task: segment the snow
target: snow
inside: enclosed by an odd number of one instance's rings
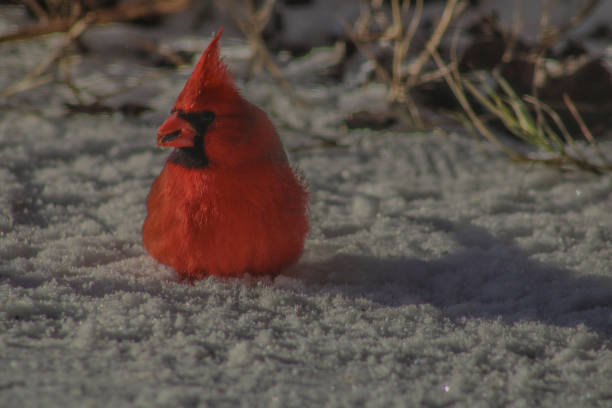
[[[612,178],[511,163],[500,152],[461,133],[339,130],[343,109],[363,105],[363,95],[374,96],[381,92],[353,91],[356,99],[336,88],[315,84],[299,91],[318,101],[313,106],[294,105],[279,86],[265,81],[239,82],[245,96],[269,112],[283,137],[291,159],[309,182],[311,230],[302,259],[277,278],[224,280],[208,278],[191,285],[178,282],[173,271],[149,258],[140,241],[147,192],[169,152],[154,147],[154,134],[190,72],[181,69],[142,86],[153,110],[140,117],[64,115],[65,88],[48,86],[18,95],[0,111],[0,404],[4,407],[140,406],[144,407],[437,406],[478,407],[503,406],[583,407],[612,405]],[[1,67],[11,67],[10,75],[0,81],[2,89],[36,64],[29,59],[18,65],[28,49],[44,59],[45,42],[57,44],[54,37],[6,46]],[[95,87],[104,75],[84,68],[74,80]],[[343,147],[316,147],[319,135],[333,136]],[[603,142],[602,150],[612,154],[612,145]]]

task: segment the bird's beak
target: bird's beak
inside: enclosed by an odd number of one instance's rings
[[[164,122],[159,128],[157,134],[157,145],[164,147],[193,147],[196,133],[191,124],[179,116],[178,112],[173,112]]]

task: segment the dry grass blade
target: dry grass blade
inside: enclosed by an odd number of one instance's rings
[[[415,125],[419,127],[424,126],[417,107],[410,93],[412,87],[444,76],[444,68],[421,76],[421,71],[439,45],[450,25],[462,12],[467,4],[466,0],[448,0],[444,11],[424,49],[420,51],[414,61],[405,69],[403,65],[421,20],[425,0],[416,0],[413,7],[411,0],[394,0],[390,1],[391,9],[391,23],[382,9],[382,1],[373,1],[368,6],[363,2],[361,13],[353,28],[344,22],[345,29],[348,36],[362,54],[373,64],[377,77],[388,86],[387,99],[391,102],[400,102],[406,106]],[[371,44],[380,39],[389,40],[393,47],[392,63],[390,69],[383,66],[371,48]],[[370,30],[372,25],[386,29],[383,34],[372,34]],[[410,9],[414,10],[406,28],[405,24]]]
[[[47,12],[42,8],[38,1],[34,0],[21,0],[36,16],[40,21],[44,22],[48,22],[49,18],[49,16]]]
[[[7,97],[13,94],[33,88],[47,82],[49,82],[50,78],[46,76],[44,80],[39,77],[50,68],[49,67],[57,61],[63,54],[73,41],[82,35],[92,22],[94,18],[93,14],[89,14],[75,23],[68,32],[61,44],[47,59],[37,66],[34,70],[29,73],[21,80],[0,93],[0,97]]]
[[[362,42],[360,38],[357,34],[346,21],[343,21],[344,28],[349,38],[355,45],[362,54],[374,65],[376,74],[380,80],[386,83],[391,83],[391,77],[387,70],[383,67],[374,54],[366,44]]]
[[[430,56],[436,51],[442,38],[453,20],[462,13],[467,4],[466,0],[448,0],[439,22],[437,24],[433,34],[427,42],[425,47],[421,52],[413,63],[409,66],[408,71],[412,77],[417,77]]]
[[[470,80],[461,77],[456,69],[444,76],[449,86],[457,98],[472,123],[467,127],[469,131],[473,125],[487,139],[503,149],[513,160],[529,162],[539,162],[554,166],[567,168],[571,166],[599,174],[604,170],[612,168],[606,158],[600,150],[574,107],[573,112],[584,133],[586,138],[593,146],[600,156],[603,164],[595,163],[587,158],[577,146],[557,113],[547,105],[532,96],[519,97],[506,80],[497,73],[493,75],[504,94],[500,95],[483,81],[481,85],[485,91],[480,90]],[[524,155],[502,143],[499,138],[492,133],[475,113],[469,103],[463,90],[464,88],[484,107],[496,118],[502,122],[508,131],[539,150],[545,152],[553,157],[542,157],[537,151],[535,155],[530,154]],[[529,103],[548,115],[558,129],[556,131],[546,118],[542,113],[541,122],[537,123],[531,111],[525,103]],[[443,63],[439,55],[435,52],[434,59],[442,67]],[[570,99],[566,97],[568,107],[573,105]],[[562,137],[558,136],[561,131]],[[571,145],[572,149],[566,147]]]
[[[393,24],[390,30],[392,39],[394,43],[393,61],[392,70],[392,79],[389,87],[388,100],[395,101],[405,102],[411,115],[412,119],[419,128],[423,126],[417,106],[409,93],[402,84],[402,78],[401,65],[408,50],[411,38],[405,39],[404,36],[403,19],[409,8],[409,0],[403,1],[400,10],[399,0],[392,0],[392,12]]]
[[[552,119],[556,126],[562,134],[567,144],[574,147],[576,142],[567,129],[561,118],[558,113],[554,111],[551,107],[541,102],[541,101],[530,95],[525,95],[523,98],[526,102],[531,104],[534,106],[538,106]]]
[[[612,168],[612,165],[608,159],[603,153],[600,149],[588,127],[582,118],[575,105],[567,93],[563,93],[563,99],[568,108],[572,114],[574,118],[578,124],[585,138],[595,149],[597,153],[600,157],[604,165],[608,168]]]
[[[402,12],[400,9],[399,0],[392,0],[392,12],[393,24],[390,29],[392,38],[394,42],[393,64],[392,71],[392,80],[390,94],[396,93],[401,83],[401,63],[404,58],[404,48],[401,39],[403,36],[403,9],[408,8],[409,6],[409,1],[404,1],[402,4]]]
[[[152,16],[156,16],[174,13],[184,9],[194,0],[142,0],[138,1],[121,3],[116,6],[102,9],[91,10],[87,15],[91,16],[92,20],[92,24],[106,24],[114,22],[128,21]],[[20,29],[15,32],[0,36],[0,42],[21,40],[57,32],[65,32],[70,30],[79,18],[75,8],[71,16],[64,18],[56,18],[44,20],[42,23]]]
[[[471,106],[463,89],[460,75],[456,67],[455,63],[453,67],[448,67],[444,62],[438,52],[435,49],[431,54],[443,75],[447,84],[455,96],[473,125],[485,138],[505,152],[514,160],[520,161],[525,159],[524,156],[503,144],[486,126],[476,114]]]
[[[548,25],[548,20],[549,12],[552,7],[550,4],[544,8],[542,24],[543,29],[540,43],[538,46],[539,50],[546,50],[556,43],[559,39],[579,25],[588,17],[599,4],[601,0],[584,0],[581,6],[566,25],[554,29]]]
[[[573,156],[568,152],[560,139],[545,119],[540,127],[536,126],[534,119],[524,102],[516,93],[505,79],[495,71],[493,75],[504,94],[500,95],[483,80],[481,84],[485,91],[480,91],[471,81],[462,77],[457,68],[456,60],[452,67],[447,67],[436,50],[432,55],[449,86],[469,119],[463,122],[467,130],[473,132],[474,127],[486,139],[505,152],[514,161],[537,163],[538,162],[557,167],[565,167],[569,164],[592,172],[599,173],[601,169],[584,159],[583,155]],[[485,124],[476,114],[467,97],[465,89],[492,114],[502,122],[508,130],[529,144],[552,153],[554,157],[543,157],[523,154],[502,142]],[[537,102],[546,111],[551,110],[551,117],[559,129],[566,133],[566,138],[572,140],[556,113],[546,106]]]
[[[392,74],[392,80],[389,87],[388,100],[395,101],[405,102],[411,115],[412,119],[418,127],[424,127],[416,104],[411,96],[407,86],[403,84],[402,62],[404,61],[417,28],[420,22],[423,5],[423,0],[416,0],[415,11],[409,25],[408,29],[404,34],[403,20],[407,14],[410,8],[410,0],[403,1],[400,8],[399,0],[392,0],[392,8],[393,24],[391,28],[391,38],[394,43]]]
[[[53,81],[54,76],[51,74],[48,74],[28,79],[24,79],[10,86],[0,93],[0,98],[5,98],[11,95],[18,93],[23,92],[28,90]]]
[[[415,34],[421,20],[423,8],[423,0],[417,0],[415,6],[415,11],[402,42],[404,50],[404,55],[410,47],[411,42]]]
[[[260,9],[254,12],[254,19],[257,25],[263,29],[269,20],[277,0],[267,0]],[[254,6],[252,0],[248,2],[250,10],[254,10]]]
[[[299,103],[305,103],[296,93],[289,81],[285,78],[268,49],[262,37],[262,33],[270,18],[277,0],[266,0],[264,4],[258,9],[256,9],[253,0],[246,0],[247,11],[245,17],[239,16],[237,11],[241,7],[235,6],[230,8],[230,16],[234,22],[240,29],[247,38],[251,51],[251,71],[258,73],[264,66],[275,80],[280,83],[294,100]]]
[[[427,83],[436,81],[444,78],[446,72],[451,72],[453,63],[452,65],[443,68],[439,68],[428,72],[421,73],[417,79],[415,80],[412,86],[422,85]]]

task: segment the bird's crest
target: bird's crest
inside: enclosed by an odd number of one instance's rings
[[[174,109],[186,112],[198,112],[205,103],[210,101],[210,95],[211,91],[218,94],[227,95],[235,94],[237,92],[234,87],[232,78],[226,66],[221,59],[219,55],[219,39],[223,31],[222,26],[203,53],[175,103]]]

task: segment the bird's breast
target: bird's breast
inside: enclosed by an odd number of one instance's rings
[[[153,185],[147,201],[148,214],[143,227],[143,241],[146,248],[155,259],[191,276],[204,273],[227,276],[235,276],[246,271],[257,274],[276,273],[282,266],[292,262],[300,255],[307,228],[306,205],[307,195],[288,165],[261,166],[237,171],[224,171],[183,169],[169,161]]]

